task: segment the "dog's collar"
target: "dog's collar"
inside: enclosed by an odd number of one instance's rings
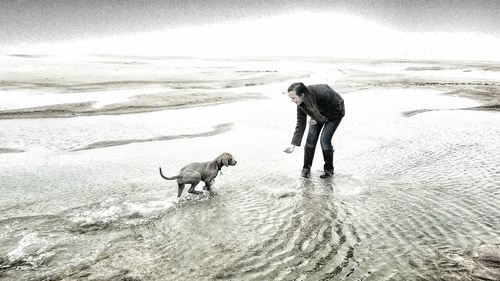
[[[223,164],[222,166],[218,166],[220,165],[215,161],[212,161],[212,163],[213,163],[218,167],[218,171],[220,171],[221,176],[223,174],[221,168],[222,170]]]
[[[213,162],[216,166],[217,165],[219,171],[221,171],[221,170],[223,166],[224,165],[219,166],[219,165],[216,161],[212,161],[212,164]]]

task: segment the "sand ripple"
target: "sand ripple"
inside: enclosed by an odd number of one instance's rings
[[[334,138],[336,174],[331,180],[320,180],[321,154],[318,148],[310,179],[299,178],[303,151],[299,147],[293,155],[282,152],[290,140],[296,111],[281,94],[258,100],[206,107],[116,116],[91,116],[72,118],[2,120],[2,152],[23,149],[24,153],[2,153],[0,159],[0,279],[11,280],[470,280],[498,280],[500,180],[500,123],[496,112],[451,110],[476,105],[470,101],[439,95],[439,91],[387,89],[345,94],[348,113]],[[226,150],[239,162],[235,167],[225,167],[216,179],[213,192],[176,198],[176,181],[166,181],[158,175],[158,165],[170,174],[188,163],[213,159]],[[405,118],[401,112],[417,112],[437,104],[437,109]]]

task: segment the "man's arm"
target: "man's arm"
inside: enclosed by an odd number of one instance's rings
[[[307,119],[307,115],[298,105],[297,108],[297,121],[295,131],[292,139],[291,144],[296,146],[300,146],[306,126]]]

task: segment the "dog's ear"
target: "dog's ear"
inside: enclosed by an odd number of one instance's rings
[[[229,163],[229,161],[230,157],[226,154],[222,157],[222,164],[227,167],[228,167]]]

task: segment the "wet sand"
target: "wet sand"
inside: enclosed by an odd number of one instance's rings
[[[230,130],[233,124],[229,123],[227,124],[220,124],[213,127],[213,130],[207,132],[203,132],[194,134],[188,134],[176,135],[162,136],[153,138],[141,139],[132,139],[116,141],[106,141],[93,143],[87,146],[77,149],[72,150],[74,151],[94,149],[111,146],[116,146],[129,144],[134,143],[171,140],[186,138],[192,138],[213,136],[219,134],[223,133]]]
[[[1,280],[498,280],[500,235],[497,231],[500,177],[498,98],[498,65],[486,62],[385,61],[278,58],[223,61],[188,58],[159,58],[94,56],[69,60],[20,54],[8,57],[0,69],[6,78],[0,86],[0,107],[5,114],[0,123],[0,269]],[[336,176],[330,180],[321,180],[321,150],[317,149],[311,179],[300,179],[302,149],[288,155],[281,151],[289,144],[295,123],[295,107],[282,92],[292,82],[299,80],[309,83],[329,83],[345,98],[347,113],[334,138]],[[187,163],[209,161],[225,151],[232,153],[238,163],[217,176],[213,194],[177,196],[176,181],[164,181],[158,174],[158,165],[170,176]]]
[[[13,149],[0,148],[0,154],[3,153],[17,153],[24,152],[23,150]]]
[[[236,95],[220,93],[214,94],[195,94],[186,93],[177,97],[171,95],[163,96],[159,95],[137,96],[133,98],[131,102],[123,103],[116,103],[112,105],[103,107],[98,109],[94,108],[94,102],[76,103],[51,105],[38,107],[0,111],[0,119],[38,118],[60,118],[82,116],[109,115],[126,114],[148,112],[169,109],[177,109],[195,106],[212,105],[243,100],[263,98],[261,94],[244,94]]]

